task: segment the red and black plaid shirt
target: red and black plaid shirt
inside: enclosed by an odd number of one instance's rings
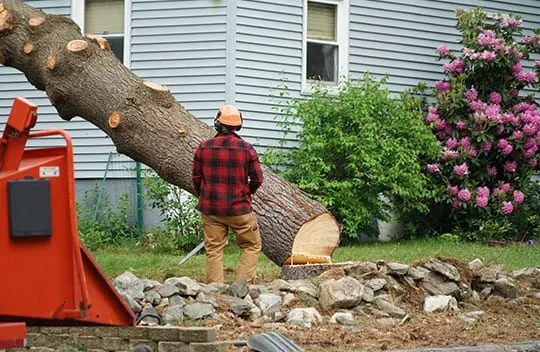
[[[199,198],[197,209],[207,215],[230,216],[241,215],[251,212],[251,197],[263,182],[263,176],[257,153],[250,143],[233,133],[227,134],[219,134],[214,138],[203,141],[195,151],[193,163],[192,176],[195,192]]]

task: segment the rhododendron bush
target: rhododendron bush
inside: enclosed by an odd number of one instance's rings
[[[446,205],[450,215],[452,228],[456,234],[477,238],[494,237],[528,239],[538,236],[539,222],[538,188],[530,178],[538,173],[540,161],[540,112],[533,92],[538,91],[540,71],[540,34],[523,35],[523,21],[519,17],[493,14],[489,15],[479,9],[469,11],[457,10],[458,28],[463,35],[461,52],[454,52],[443,46],[436,48],[443,63],[445,79],[435,83],[435,103],[430,107],[425,119],[440,143],[441,151],[440,158],[426,165],[426,170],[439,188],[439,197],[435,200],[441,205]]]

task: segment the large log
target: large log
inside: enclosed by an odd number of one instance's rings
[[[145,164],[156,171],[163,179],[192,193],[191,166],[193,152],[201,141],[214,135],[213,128],[198,119],[177,102],[169,90],[155,82],[144,81],[120,63],[111,51],[106,40],[96,36],[82,36],[79,27],[69,18],[48,14],[16,0],[5,0],[0,3],[0,63],[22,71],[30,83],[46,93],[61,118],[68,121],[77,115],[95,125],[111,137],[117,151]],[[264,252],[275,264],[328,261],[339,241],[339,227],[332,215],[319,203],[307,197],[291,184],[264,167],[265,182],[254,197],[254,210],[259,218]]]

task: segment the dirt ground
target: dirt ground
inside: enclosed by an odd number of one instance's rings
[[[287,324],[250,322],[226,313],[220,313],[218,318],[207,322],[207,325],[216,327],[219,341],[229,341],[246,340],[252,335],[265,332],[276,331],[295,342],[306,351],[377,351],[431,347],[469,346],[498,343],[506,343],[540,340],[540,299],[530,295],[538,289],[534,289],[525,284],[519,286],[519,296],[529,296],[518,304],[496,299],[485,301],[475,306],[480,310],[485,311],[485,315],[472,324],[463,321],[457,318],[458,312],[423,313],[423,296],[418,292],[407,292],[405,297],[401,297],[400,307],[408,313],[410,318],[402,322],[397,326],[382,326],[371,316],[357,316],[358,326],[346,327],[328,323],[329,318],[333,312],[321,312],[326,320],[323,324],[312,328],[297,327]],[[247,351],[247,348],[231,347],[229,351]],[[471,311],[462,307],[461,312]]]

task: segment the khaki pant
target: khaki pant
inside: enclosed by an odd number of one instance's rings
[[[261,241],[258,223],[255,214],[249,213],[244,215],[234,216],[224,216],[202,215],[202,225],[204,232],[204,238],[206,253],[206,279],[207,283],[218,282],[224,282],[223,261],[224,248],[226,244],[228,235],[228,228],[232,229],[236,237],[237,244],[241,250],[241,254],[236,274],[237,279],[242,278],[246,278],[248,282],[252,282],[256,274],[256,266],[259,253],[261,249]]]

